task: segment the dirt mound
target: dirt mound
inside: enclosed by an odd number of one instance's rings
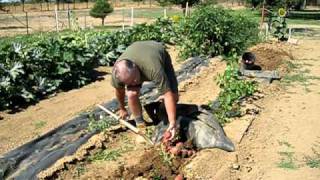
[[[133,179],[139,177],[143,177],[149,179],[164,179],[162,178],[169,179],[174,179],[179,173],[181,165],[185,162],[185,159],[179,158],[180,157],[170,159],[169,156],[167,160],[164,156],[166,156],[165,155],[158,151],[153,149],[152,149],[145,151],[145,152],[141,158],[139,163],[134,165],[130,167],[127,167],[123,174],[124,179]]]
[[[256,58],[256,63],[254,64],[261,66],[262,70],[277,70],[281,73],[285,73],[288,71],[286,63],[288,60],[292,60],[293,58],[292,54],[290,53],[290,49],[289,45],[285,43],[273,42],[269,42],[265,43],[262,43],[255,46],[248,50],[255,54]]]

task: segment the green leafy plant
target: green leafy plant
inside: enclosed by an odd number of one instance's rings
[[[257,86],[254,82],[241,79],[240,78],[238,72],[238,68],[236,63],[232,63],[228,64],[224,73],[219,75],[218,74],[217,83],[221,89],[221,90],[217,99],[218,101],[218,106],[217,108],[213,108],[214,112],[220,123],[221,124],[223,124],[229,121],[228,117],[228,113],[233,112],[239,111],[239,107],[237,101],[241,98],[243,98],[251,95],[256,91],[257,87]]]
[[[279,17],[279,15],[275,21],[274,19],[271,25],[272,29],[271,33],[272,31],[273,36],[277,38],[280,41],[284,41],[288,40],[288,35],[287,30],[288,30],[287,26],[286,19],[285,17]]]
[[[249,18],[238,15],[233,15],[230,11],[211,5],[200,5],[194,10],[191,16],[180,20],[176,31],[180,35],[178,40],[176,42],[180,50],[179,54],[182,59],[195,56],[213,56],[222,54],[231,56],[232,55],[239,54],[250,45],[258,41],[258,24],[254,21],[249,20]]]

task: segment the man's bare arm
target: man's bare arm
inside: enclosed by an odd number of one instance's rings
[[[119,108],[123,110],[124,108],[125,110],[125,101],[124,103],[125,97],[125,89],[123,88],[116,88],[115,94],[116,94],[117,99],[119,103]]]
[[[167,91],[164,95],[164,97],[165,105],[168,117],[169,122],[169,130],[171,130],[170,128],[173,128],[172,130],[175,130],[176,126],[176,94],[171,91]]]

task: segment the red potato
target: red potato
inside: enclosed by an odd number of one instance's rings
[[[181,151],[181,157],[185,158],[189,157],[188,152],[188,150],[184,149],[182,150]]]
[[[194,150],[188,150],[188,155],[189,157],[197,153],[196,152],[195,150]]]
[[[182,174],[180,174],[176,176],[174,180],[183,180],[184,179]]]
[[[164,141],[165,140],[169,140],[171,137],[172,136],[170,132],[168,131],[166,131],[163,136]]]
[[[170,152],[170,153],[176,156],[180,154],[181,153],[181,149],[180,151],[177,147],[173,147],[169,150]]]
[[[184,146],[182,142],[178,142],[176,145],[177,148],[182,149],[183,149],[183,145]]]

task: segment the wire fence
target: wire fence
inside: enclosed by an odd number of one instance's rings
[[[97,27],[102,25],[102,19],[90,17],[90,9],[84,9],[80,10],[74,9],[60,10],[56,10],[46,11],[31,12],[11,13],[6,13],[0,14],[0,36],[9,36],[19,34],[26,34],[40,32],[61,31],[67,29],[75,30],[91,28]],[[175,7],[170,8],[158,7],[145,8],[129,7],[123,8],[115,8],[113,12],[107,16],[104,20],[104,28],[108,28],[112,29],[123,28],[134,25],[134,24],[147,23],[154,21],[156,18],[160,17],[178,15],[183,15],[183,11],[179,8]]]

